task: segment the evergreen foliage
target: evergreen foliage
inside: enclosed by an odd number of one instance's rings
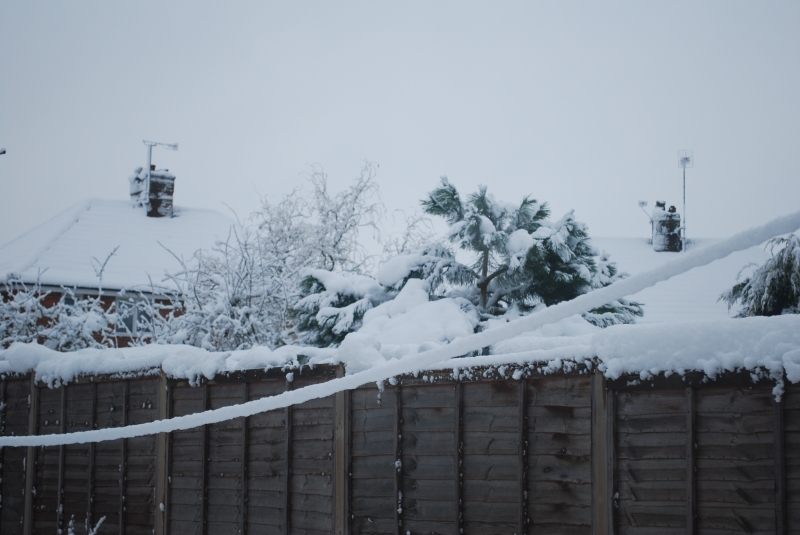
[[[463,273],[469,273],[476,295],[475,304],[483,314],[500,315],[514,305],[521,310],[529,310],[540,304],[548,306],[574,298],[593,289],[608,285],[623,276],[605,255],[599,256],[590,243],[586,225],[576,220],[571,210],[555,223],[548,221],[548,205],[526,196],[518,205],[498,201],[482,186],[463,201],[455,187],[443,176],[440,186],[431,192],[421,205],[428,214],[442,217],[450,224],[449,241],[472,256],[472,263],[459,269],[461,285],[465,284]],[[602,326],[618,323],[630,323],[643,314],[640,304],[621,300],[587,314],[587,319]]]
[[[800,313],[800,238],[796,234],[772,239],[766,243],[774,255],[764,265],[757,268],[750,277],[743,279],[721,295],[719,299],[727,303],[729,310],[737,303],[741,303],[742,307],[736,315],[737,317],[760,316],[769,316]]]

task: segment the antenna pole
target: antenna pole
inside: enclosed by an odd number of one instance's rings
[[[147,143],[148,152],[147,161],[147,168],[146,166],[147,176],[146,187],[147,197],[145,197],[149,199],[150,180],[151,176],[151,172],[152,164],[151,166],[153,144]]]
[[[683,169],[683,222],[682,227],[683,225],[682,240],[683,240],[682,247],[684,252],[686,252],[686,194],[685,196],[686,190],[686,183],[685,176],[686,178],[685,171],[686,167],[684,164]]]

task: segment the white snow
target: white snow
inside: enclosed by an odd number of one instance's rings
[[[80,203],[0,247],[0,281],[17,274],[26,282],[35,282],[41,272],[40,281],[43,285],[72,286],[93,289],[100,285],[96,271],[97,263],[102,263],[117,246],[117,251],[109,260],[103,273],[102,285],[104,289],[149,289],[151,280],[156,284],[163,283],[165,271],[176,272],[182,268],[170,252],[187,260],[199,249],[211,249],[217,240],[226,240],[234,221],[216,211],[175,207],[175,218],[149,218],[142,207],[133,207],[130,202],[91,199]]]
[[[401,254],[393,257],[383,264],[378,271],[376,277],[379,283],[384,286],[391,287],[400,282],[412,271],[430,259],[421,254]]]
[[[534,239],[525,229],[519,229],[509,234],[506,244],[506,249],[509,254],[514,255],[522,252],[526,252],[534,245]]]

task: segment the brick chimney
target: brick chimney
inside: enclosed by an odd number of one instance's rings
[[[149,195],[149,204],[147,214],[148,217],[173,217],[173,200],[175,176],[166,170],[151,170],[150,176]]]

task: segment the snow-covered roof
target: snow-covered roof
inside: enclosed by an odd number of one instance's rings
[[[763,246],[757,246],[736,253],[707,265],[698,267],[627,298],[644,304],[644,316],[638,319],[636,323],[657,323],[687,320],[692,321],[722,319],[730,317],[726,303],[716,301],[722,292],[729,289],[736,283],[737,275],[744,269],[743,275],[749,275],[753,269],[746,269],[747,264],[763,265],[772,253]],[[619,270],[632,275],[648,271],[686,254],[681,252],[655,252],[644,238],[593,238],[592,243],[597,249],[610,254],[610,260],[616,263]],[[689,252],[722,241],[715,239],[696,239],[688,248]]]
[[[24,282],[34,282],[38,279],[42,285],[99,288],[97,269],[117,247],[115,254],[108,260],[102,275],[102,288],[109,290],[149,288],[152,280],[154,284],[162,283],[167,272],[175,273],[181,266],[175,256],[188,260],[198,249],[211,249],[217,240],[226,239],[234,221],[222,214],[212,210],[175,208],[175,218],[148,218],[143,207],[135,207],[129,202],[121,201],[90,199],[76,205],[0,247],[0,282],[11,276],[20,276]]]

